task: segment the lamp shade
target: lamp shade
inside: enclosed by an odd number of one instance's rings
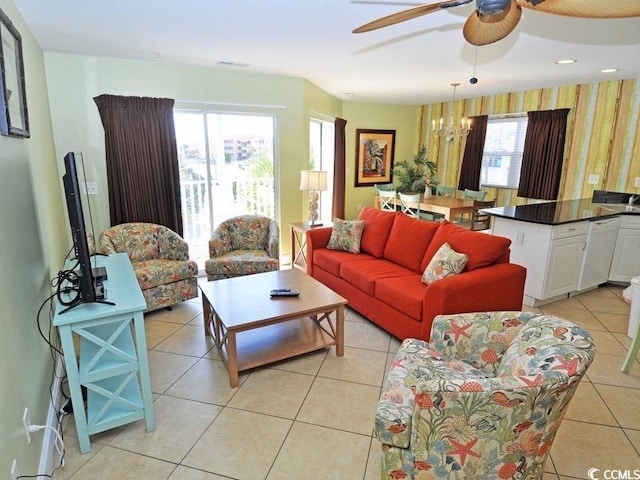
[[[327,171],[307,170],[302,170],[300,178],[300,191],[323,191],[327,190]]]

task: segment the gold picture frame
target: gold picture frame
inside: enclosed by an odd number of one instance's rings
[[[2,10],[0,10],[0,134],[7,136],[30,137],[26,98],[24,65],[21,36],[10,20]]]
[[[393,178],[394,155],[395,145],[395,130],[356,129],[356,158],[355,187],[359,187],[372,186],[383,183],[391,183]]]

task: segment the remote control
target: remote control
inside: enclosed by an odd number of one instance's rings
[[[276,290],[272,291],[270,295],[271,295],[272,298],[277,297],[296,297],[300,295],[300,293],[299,292],[288,289],[279,289],[280,291]]]
[[[272,295],[273,294],[282,293],[291,292],[291,289],[286,288],[282,288],[280,289],[275,289],[271,290]]]

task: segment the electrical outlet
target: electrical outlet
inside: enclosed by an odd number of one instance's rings
[[[10,472],[11,476],[11,480],[18,480],[20,476],[20,474],[18,470],[17,461],[18,460],[14,459],[13,460]]]
[[[98,193],[98,189],[97,182],[85,182],[85,193],[89,195],[97,195]]]
[[[640,177],[635,177],[635,180],[634,185],[636,188],[640,188]]]
[[[588,178],[588,184],[595,185],[597,185],[599,182],[599,175],[597,174],[590,174]]]
[[[30,426],[31,424],[30,418],[28,410],[28,407],[25,407],[23,414],[23,417],[22,417],[28,444],[32,443],[31,442]]]

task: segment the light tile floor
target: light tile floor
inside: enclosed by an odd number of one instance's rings
[[[145,318],[157,429],[147,434],[141,421],[91,437],[91,453],[80,455],[73,422],[67,417],[65,431],[66,467],[56,472],[53,479],[94,480],[150,479],[191,480],[238,479],[325,479],[366,480],[379,478],[379,444],[372,434],[372,420],[386,370],[400,342],[352,311],[347,312],[345,327],[345,356],[337,359],[333,348],[241,374],[239,388],[230,389],[227,372],[212,343],[203,336],[201,301],[196,298],[173,309],[149,314]],[[622,287],[609,285],[575,297],[564,299],[534,310],[566,318],[588,329],[598,345],[596,358],[572,402],[551,451],[544,480],[587,479],[588,469],[640,469],[640,365],[637,360],[629,374],[619,372],[631,340],[626,336],[629,308],[621,298]]]

